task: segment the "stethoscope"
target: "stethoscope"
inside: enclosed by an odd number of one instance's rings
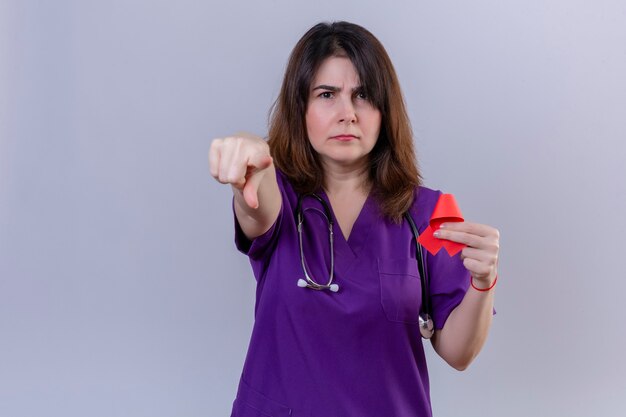
[[[297,283],[299,287],[317,290],[329,290],[333,292],[338,292],[339,286],[333,282],[334,274],[334,251],[333,228],[334,223],[329,206],[318,194],[299,195],[295,214],[297,223],[299,247],[301,263],[302,269],[304,273],[304,279],[300,278]],[[304,217],[302,207],[302,202],[305,197],[311,197],[318,201],[323,208],[323,214],[327,221],[329,233],[330,263],[330,270],[328,280],[326,284],[321,284],[312,278],[307,269],[305,259],[303,248],[303,237],[302,230],[304,222]],[[431,338],[434,332],[434,324],[430,314],[429,281],[423,258],[422,247],[418,241],[419,235],[418,230],[411,216],[407,211],[404,215],[410,226],[414,238],[417,245],[416,250],[416,258],[420,275],[422,294],[422,306],[419,315],[419,324],[420,332],[423,338],[427,339]]]

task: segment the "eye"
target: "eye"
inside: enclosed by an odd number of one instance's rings
[[[363,91],[357,93],[357,98],[364,100],[369,100],[369,98],[365,92]]]
[[[334,93],[327,91],[322,93],[318,96],[320,97],[328,99],[328,98],[332,98],[332,94]]]

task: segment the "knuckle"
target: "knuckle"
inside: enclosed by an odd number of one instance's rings
[[[233,166],[225,175],[226,178],[229,184],[241,184],[245,182],[245,180],[242,173],[241,174],[238,168]]]
[[[228,136],[223,139],[224,146],[232,147],[233,146],[237,144],[238,140],[238,138],[233,136]]]
[[[223,139],[219,138],[212,140],[210,147],[210,153],[219,151],[223,145]]]
[[[236,149],[240,149],[244,148],[253,150],[257,151],[261,150],[265,152],[269,153],[269,147],[266,141],[259,137],[253,135],[241,134],[238,134],[224,138],[224,142]]]
[[[490,239],[486,239],[486,241],[484,241],[484,249],[490,253],[495,254],[497,254],[499,250],[499,243]]]
[[[231,173],[225,173],[222,178],[225,183],[229,183],[231,184],[236,182],[235,176]]]
[[[219,173],[217,177],[217,179],[220,183],[225,184],[229,183],[228,182],[226,177],[223,173]]]

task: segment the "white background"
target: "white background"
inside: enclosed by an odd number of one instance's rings
[[[428,186],[455,194],[466,219],[493,225],[501,230],[501,257],[496,302],[497,314],[486,348],[465,373],[451,369],[428,348],[434,416],[626,416],[626,340],[624,307],[617,304],[624,291],[624,238],[626,230],[626,4],[622,1],[398,1],[383,6],[381,1],[163,1],[36,1],[0,0],[0,416],[88,416],[93,417],[228,416],[253,325],[254,281],[246,258],[234,249],[230,189],[213,181],[206,166],[210,139],[244,130],[266,135],[268,109],[277,95],[288,54],[302,34],[318,21],[347,20],[366,26],[384,43],[397,69],[413,125],[419,158]]]

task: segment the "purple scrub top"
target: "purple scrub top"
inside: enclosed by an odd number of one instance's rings
[[[282,205],[277,221],[266,233],[251,241],[246,238],[235,218],[235,241],[238,249],[249,257],[257,284],[254,326],[231,417],[357,417],[375,416],[414,417],[431,416],[428,371],[418,324],[418,315],[421,303],[421,286],[415,254],[416,246],[408,223],[395,224],[382,216],[375,200],[369,196],[346,242],[336,220],[334,224],[335,283],[339,285],[338,293],[298,287],[297,280],[303,277],[295,216],[298,196],[285,176],[277,169],[277,181],[282,197]],[[468,288],[470,276],[458,254],[452,258],[443,249],[436,255],[425,255],[429,276],[433,320],[437,329],[441,329],[450,313],[462,300]],[[309,196],[303,200],[305,221],[303,230],[304,252],[309,273],[319,283],[327,284],[330,264],[327,222],[321,204]],[[440,192],[419,186],[410,212],[420,233],[425,229]],[[321,190],[318,194],[330,205],[327,195]]]

